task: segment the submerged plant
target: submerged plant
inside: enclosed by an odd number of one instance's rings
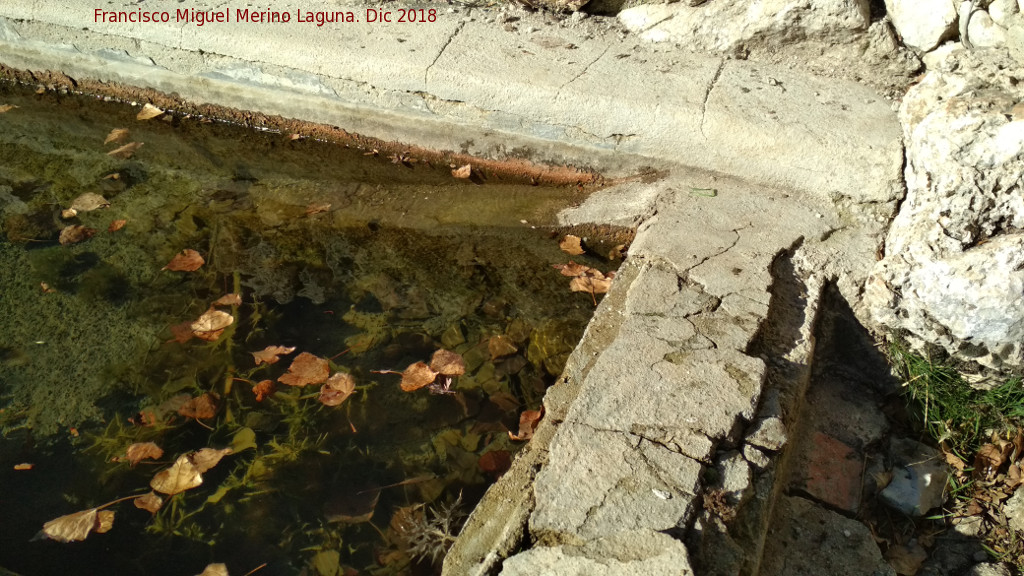
[[[466,515],[461,508],[462,494],[449,504],[442,504],[436,508],[419,505],[415,507],[414,513],[406,515],[400,529],[401,536],[406,546],[406,550],[412,558],[437,564],[443,558],[454,543],[461,528]]]

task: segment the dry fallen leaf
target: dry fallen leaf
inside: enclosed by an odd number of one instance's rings
[[[137,150],[143,146],[143,143],[139,142],[131,142],[108,152],[108,155],[116,158],[125,159],[131,158]]]
[[[59,236],[59,243],[62,245],[66,245],[78,243],[90,238],[97,232],[94,229],[79,225],[70,225],[63,228]]]
[[[322,385],[319,397],[319,401],[326,406],[337,406],[343,403],[355,390],[355,380],[350,374],[339,372],[333,375]]]
[[[233,293],[228,293],[214,301],[211,305],[218,306],[236,306],[241,304],[241,298],[239,294]]]
[[[205,260],[197,251],[190,249],[186,249],[174,256],[170,262],[162,268],[162,270],[179,271],[187,271],[185,272],[195,271],[205,264]]]
[[[158,445],[153,442],[146,442],[144,443],[134,443],[127,448],[125,456],[123,459],[128,461],[131,467],[133,467],[142,460],[147,459],[157,460],[162,457],[164,452]],[[123,460],[121,458],[114,460],[116,461]]]
[[[274,384],[272,380],[267,379],[259,382],[253,386],[252,390],[255,396],[256,401],[259,402],[274,392]]]
[[[157,473],[150,482],[150,486],[154,491],[169,495],[173,495],[201,485],[203,480],[200,473],[187,454],[179,456],[171,467]]]
[[[118,219],[112,221],[108,228],[108,232],[115,232],[120,230],[126,225],[127,221],[126,219]]]
[[[92,530],[98,527],[98,507],[63,516],[49,521],[44,524],[42,532],[47,538],[63,543],[84,540]]]
[[[224,449],[203,448],[196,452],[190,455],[190,459],[198,472],[203,473],[216,466],[223,457],[232,453],[233,449],[229,447]]]
[[[210,341],[217,340],[226,327],[230,326],[234,321],[234,317],[225,312],[217,310],[211,309],[202,315],[194,322],[190,326],[195,337]]]
[[[278,378],[278,381],[284,384],[292,386],[304,386],[312,384],[318,384],[327,380],[329,375],[329,368],[328,361],[307,352],[304,352],[297,356],[290,366],[287,373]]]
[[[988,480],[995,476],[999,469],[1009,456],[1013,449],[1013,444],[1005,441],[1000,441],[998,445],[991,443],[987,443],[980,447],[975,457],[974,464],[974,477]]]
[[[433,370],[425,362],[417,362],[412,364],[402,373],[402,377],[400,385],[402,390],[408,392],[414,391],[427,386],[434,382],[438,374]]]
[[[14,109],[19,107],[15,105],[3,104],[5,105],[0,105],[0,114],[2,114]]]
[[[445,376],[458,376],[465,373],[465,363],[463,357],[459,354],[450,350],[438,349],[432,356],[430,366],[431,370]]]
[[[163,499],[153,491],[148,493],[135,499],[133,503],[138,508],[149,511],[150,513],[155,514],[162,507]]]
[[[1024,473],[1018,463],[1014,463],[1009,466],[1006,477],[1005,484],[1008,489],[1013,490],[1024,482]]]
[[[205,393],[197,397],[191,398],[180,407],[177,412],[183,417],[197,419],[207,419],[212,418],[216,415],[217,407],[217,398],[210,393]]]
[[[106,208],[110,206],[110,202],[105,199],[102,195],[90,192],[87,192],[77,197],[71,202],[70,209],[76,213],[88,212],[102,208]]]
[[[559,248],[564,252],[571,255],[580,255],[586,253],[582,246],[580,237],[573,235],[566,235],[559,243]]]
[[[157,107],[147,102],[143,107],[141,111],[137,115],[137,120],[148,120],[162,115],[164,111]]]
[[[451,174],[456,178],[462,179],[466,179],[470,178],[472,173],[472,169],[471,164],[466,164],[458,168],[451,170]]]
[[[34,468],[34,464],[30,463],[20,463],[13,466],[13,469],[19,471],[30,470]]]
[[[508,433],[511,440],[522,441],[529,440],[533,435],[539,423],[543,416],[543,407],[539,410],[527,410],[521,413],[520,417],[518,434],[513,435],[511,431]]]
[[[275,363],[279,361],[279,356],[292,353],[295,349],[295,347],[274,346],[268,346],[262,351],[252,353],[255,360],[256,366],[258,366],[262,363],[271,364]]]
[[[104,144],[114,143],[122,141],[128,138],[129,134],[129,130],[122,128],[115,128],[107,135],[104,141]]]

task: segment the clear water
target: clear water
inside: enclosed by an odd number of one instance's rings
[[[433,533],[445,510],[468,512],[497,474],[480,468],[481,455],[513,453],[523,444],[509,439],[522,411],[537,408],[594,311],[590,294],[569,292],[567,279],[551,266],[571,259],[558,248],[553,214],[582,198],[584,191],[490,181],[484,185],[453,178],[448,167],[381,157],[370,152],[175,116],[137,121],[138,108],[91,98],[29,91],[0,83],[0,105],[17,105],[0,118],[0,567],[27,575],[86,573],[196,575],[210,562],[225,562],[231,574],[297,574],[431,574],[439,564],[417,553],[446,545],[444,534]],[[46,521],[147,491],[154,475],[191,450],[232,446],[240,448],[203,475],[202,485],[173,496],[153,515],[127,501],[116,505],[113,529],[78,542],[31,541]],[[258,402],[251,388],[257,380],[276,380],[300,351],[330,359],[331,372],[351,373],[357,392],[337,408],[318,403],[319,386],[277,386],[275,394]],[[443,348],[462,353],[468,370],[453,382],[454,395],[402,391],[395,373]],[[235,321],[216,341],[175,341],[171,327],[199,318],[222,294],[240,292],[242,305],[222,307]],[[214,417],[190,420],[176,411],[182,400],[210,393],[218,398]],[[101,194],[111,206],[64,219],[60,212],[85,192]],[[151,441],[165,450],[159,461],[116,462],[130,444]],[[193,273],[160,270],[185,248],[199,251],[207,263]],[[275,364],[256,367],[252,353],[270,345],[295,346],[296,352]],[[94,236],[62,246],[57,237],[69,223],[92,228]],[[144,143],[130,159],[107,154],[126,142]],[[103,145],[113,128],[130,129],[128,140]],[[573,259],[607,271],[610,262],[579,255]],[[114,220],[127,220],[122,230],[107,231]]]

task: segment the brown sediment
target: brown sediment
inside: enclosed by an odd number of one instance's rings
[[[321,140],[392,158],[397,162],[406,164],[425,163],[433,165],[447,165],[453,168],[471,164],[473,173],[471,180],[480,183],[495,179],[504,183],[524,183],[549,186],[584,186],[591,188],[606,185],[605,179],[594,171],[566,165],[542,165],[523,158],[488,159],[450,151],[440,151],[364,136],[333,126],[211,104],[196,104],[173,94],[111,82],[73,78],[61,72],[20,70],[0,64],[0,79],[38,86],[49,91],[66,91],[106,97],[127,102],[150,103],[164,110],[184,116],[197,116]]]

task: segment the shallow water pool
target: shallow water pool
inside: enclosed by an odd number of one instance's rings
[[[231,574],[433,574],[465,515],[526,439],[545,389],[554,383],[601,295],[569,291],[570,279],[553,267],[574,261],[607,273],[617,263],[589,254],[570,256],[558,248],[565,231],[555,228],[556,211],[582,200],[588,191],[503,182],[473,170],[471,179],[455,178],[449,165],[434,166],[404,154],[387,155],[165,113],[140,121],[137,106],[0,84],[0,204],[0,518],[0,566],[24,574],[107,573],[197,575],[210,563],[225,563]],[[438,349],[455,352],[462,366],[417,384],[408,366],[429,363]],[[230,449],[213,466],[200,465],[205,449]],[[267,347],[283,347],[275,362],[256,362]],[[163,504],[146,506],[152,489]]]

